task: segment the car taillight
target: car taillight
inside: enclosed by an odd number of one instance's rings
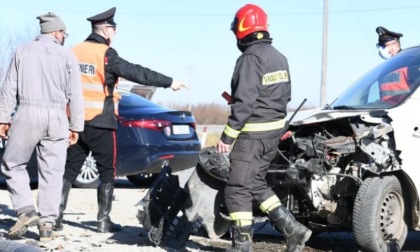
[[[159,120],[133,120],[131,121],[120,121],[121,125],[127,127],[133,127],[144,128],[154,130],[161,130],[166,127],[171,125],[171,122],[167,121]]]
[[[171,154],[172,155],[167,155],[159,157],[160,160],[165,160],[174,158],[175,155]]]

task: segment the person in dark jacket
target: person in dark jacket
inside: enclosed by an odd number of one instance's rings
[[[218,153],[229,153],[230,163],[229,179],[225,186],[224,194],[226,206],[233,223],[232,231],[233,235],[232,247],[227,251],[252,251],[252,201],[258,202],[261,210],[268,214],[269,218],[278,230],[282,230],[287,239],[287,251],[300,251],[311,235],[311,231],[297,221],[287,208],[282,205],[278,197],[267,185],[265,178],[270,162],[275,156],[280,137],[280,130],[284,125],[287,105],[291,98],[291,83],[288,62],[285,56],[271,45],[272,41],[268,31],[268,19],[266,13],[259,7],[248,3],[237,11],[231,28],[236,36],[238,49],[243,53],[237,60],[231,83],[231,114],[228,118],[228,122],[217,145]],[[230,146],[234,143],[232,151]]]
[[[121,230],[121,226],[112,222],[109,216],[111,210],[116,170],[116,138],[118,103],[120,97],[116,89],[119,77],[138,83],[166,88],[170,87],[175,91],[188,86],[182,82],[176,81],[169,77],[139,65],[130,63],[119,56],[116,50],[110,47],[112,40],[116,33],[117,25],[114,19],[116,8],[114,7],[104,12],[88,18],[92,26],[92,32],[85,41],[72,49],[78,60],[81,73],[85,104],[85,129],[80,135],[79,141],[68,149],[65,171],[64,175],[59,217],[55,224],[55,230],[63,230],[62,220],[70,190],[79,173],[86,158],[91,151],[98,169],[100,182],[98,189],[98,201],[97,232],[115,232]]]

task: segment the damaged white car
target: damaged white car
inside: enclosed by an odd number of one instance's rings
[[[278,155],[273,161],[267,177],[268,182],[284,204],[297,219],[315,232],[330,231],[353,231],[356,242],[362,251],[400,251],[404,244],[408,230],[417,230],[420,225],[419,211],[420,165],[420,109],[420,46],[407,49],[373,69],[356,82],[331,104],[320,110],[298,112],[289,125],[288,130],[279,141]],[[189,235],[204,227],[209,237],[220,237],[229,229],[229,222],[223,200],[223,185],[227,178],[229,162],[227,157],[215,152],[214,148],[202,149],[197,166],[184,188],[179,187],[177,176],[171,175],[169,167],[164,169],[146,197],[139,203],[143,206],[139,211],[138,217],[144,227],[149,228],[149,238],[154,244],[178,249],[185,245]],[[404,91],[381,86],[390,83],[404,84],[408,87]],[[256,220],[263,216],[256,207],[254,213]]]

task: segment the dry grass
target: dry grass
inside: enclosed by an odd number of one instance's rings
[[[220,138],[221,134],[221,132],[205,133],[207,134],[206,136],[205,143],[203,143],[203,133],[201,132],[199,133],[197,133],[199,138],[202,143],[202,146],[205,147],[216,146]]]
[[[201,104],[195,104],[191,106],[191,111],[195,118],[197,124],[202,125],[225,125],[230,114],[230,106],[225,104],[207,103]],[[162,104],[163,106],[174,109],[187,111],[189,106],[174,103]],[[305,110],[314,108],[316,107],[310,106],[303,106],[300,110]],[[288,113],[292,113],[296,108],[292,107],[288,107]]]
[[[191,111],[195,118],[197,124],[205,125],[206,124],[215,124],[213,125],[221,124],[225,124],[230,113],[230,107],[227,105],[218,104],[214,103],[206,103],[204,104],[196,104],[191,107]],[[188,105],[182,105],[174,103],[167,104],[160,104],[173,109],[180,110],[188,111]]]

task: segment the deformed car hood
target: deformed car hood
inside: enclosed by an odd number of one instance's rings
[[[324,110],[319,108],[317,109],[307,110],[303,111],[299,111],[294,117],[290,125],[297,126],[327,121],[348,117],[359,116],[365,121],[372,122],[378,122],[379,118],[371,117],[368,115],[373,111],[367,110]]]

